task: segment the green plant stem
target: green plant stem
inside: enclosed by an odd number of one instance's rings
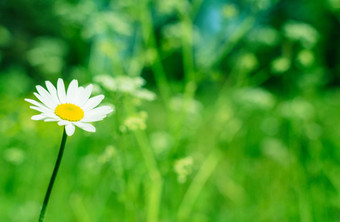
[[[149,0],[144,0],[140,6],[141,11],[140,9],[141,14],[140,14],[142,34],[146,47],[154,50],[155,56],[155,58],[151,66],[152,72],[153,72],[156,83],[159,90],[162,98],[165,102],[169,100],[169,97],[171,93],[170,87],[168,83],[167,77],[163,66],[161,57],[156,40],[155,33],[149,7],[148,8]]]
[[[146,221],[149,222],[158,222],[159,211],[161,203],[163,180],[160,170],[159,170],[156,158],[148,140],[146,133],[142,130],[135,130],[134,135],[141,151],[150,181],[150,187],[148,191],[147,190],[148,196],[147,218]],[[124,104],[127,112],[132,115],[136,113],[135,107],[126,100]]]
[[[189,15],[185,12],[178,12],[178,16],[181,21],[182,27],[182,39],[181,37],[182,50],[183,68],[185,84],[183,94],[183,101],[182,106],[180,110],[176,115],[172,116],[172,120],[173,124],[172,133],[175,141],[177,141],[172,150],[171,153],[175,153],[181,142],[180,138],[185,128],[184,126],[186,123],[186,119],[189,115],[187,111],[193,98],[194,98],[197,86],[196,72],[194,63],[193,40],[193,27],[192,20]]]
[[[209,65],[212,67],[216,67],[232,50],[240,41],[253,26],[255,22],[255,17],[253,16],[248,16],[239,26],[229,37],[228,41],[227,41],[222,45],[219,48],[216,52],[216,55]]]
[[[46,210],[50,196],[58,171],[60,165],[64,150],[67,137],[66,132],[64,127],[63,135],[61,143],[59,152],[54,169],[49,183],[48,188],[46,192],[44,200],[40,214],[39,221],[39,222],[43,222]]]
[[[207,181],[211,175],[213,173],[221,158],[221,154],[219,152],[215,147],[214,149],[205,160],[202,165],[197,174],[193,180],[184,196],[184,197],[181,204],[180,204],[177,216],[178,217],[178,221],[190,221],[188,219],[196,201],[204,186]]]
[[[156,222],[160,220],[158,220],[160,204],[161,204],[161,198],[163,182],[161,174],[158,168],[157,163],[152,150],[148,142],[144,131],[137,130],[139,131],[135,131],[135,135],[138,143],[140,147],[148,172],[150,179],[151,185],[149,191],[148,207],[147,214],[147,222]]]

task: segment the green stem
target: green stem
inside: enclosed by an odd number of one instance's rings
[[[190,221],[188,219],[196,201],[204,186],[215,169],[219,162],[221,158],[221,155],[217,149],[218,148],[214,148],[214,149],[209,155],[203,163],[197,174],[193,180],[184,196],[181,204],[180,204],[177,216],[178,217],[178,221]]]
[[[255,22],[255,18],[254,16],[250,16],[244,20],[234,32],[230,35],[229,40],[225,42],[225,44],[220,46],[218,50],[216,51],[216,55],[210,63],[209,65],[212,67],[216,67],[232,50],[247,33],[253,26]]]
[[[167,77],[161,60],[162,60],[158,47],[156,40],[155,33],[155,31],[152,24],[153,24],[150,12],[150,9],[148,8],[149,0],[146,0],[140,5],[141,9],[140,7],[141,16],[140,14],[142,33],[143,37],[146,47],[154,50],[155,54],[155,59],[152,64],[151,67],[156,83],[161,95],[161,97],[164,101],[164,102],[168,101],[169,97],[171,93],[170,87],[168,83]]]
[[[184,77],[185,81],[185,86],[183,94],[183,103],[180,112],[174,116],[172,116],[173,127],[172,132],[175,141],[177,141],[172,150],[171,149],[171,154],[174,154],[177,150],[177,149],[181,142],[180,138],[183,132],[186,121],[185,121],[188,115],[187,111],[191,101],[194,98],[197,86],[196,74],[194,63],[193,42],[193,27],[192,20],[188,14],[180,12],[178,16],[182,23],[182,39],[181,37],[182,45],[182,53]]]
[[[149,142],[146,133],[142,130],[135,130],[134,135],[141,151],[150,181],[150,187],[147,191],[148,196],[147,211],[147,215],[146,222],[158,222],[159,212],[161,201],[162,193],[163,181],[161,173],[158,167],[157,161]],[[135,107],[130,104],[128,100],[124,102],[127,113],[132,115],[136,113]]]
[[[163,182],[161,174],[158,168],[156,160],[152,150],[147,140],[147,137],[143,131],[135,131],[135,135],[138,143],[140,147],[148,172],[150,179],[150,188],[148,192],[149,194],[148,198],[147,218],[146,222],[156,222],[158,221],[160,205],[161,205],[161,199]]]
[[[39,221],[39,222],[43,222],[45,214],[45,213],[48,203],[50,196],[54,183],[55,179],[57,175],[60,164],[63,154],[67,137],[66,132],[64,127],[63,135],[61,143],[59,152],[54,169],[49,183],[48,188],[46,192],[44,200],[40,214]]]

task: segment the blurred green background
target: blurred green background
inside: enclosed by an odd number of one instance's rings
[[[95,83],[95,94],[101,93],[106,96],[104,102],[115,105],[116,113],[96,124],[97,132],[92,134],[77,129],[75,135],[68,138],[65,153],[47,211],[45,222],[136,222],[159,222],[188,221],[192,222],[261,221],[340,221],[340,90],[340,0],[247,0],[233,1],[211,0],[57,0],[0,0],[0,221],[36,222],[57,154],[63,128],[54,124],[29,119],[36,113],[23,98],[32,98],[35,85],[43,85],[46,79],[55,83],[60,76],[68,83],[75,78],[83,85]]]

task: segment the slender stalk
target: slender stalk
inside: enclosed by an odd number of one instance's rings
[[[59,152],[54,169],[49,183],[48,188],[46,192],[44,200],[40,214],[39,221],[39,222],[43,222],[45,214],[45,213],[48,203],[50,196],[54,183],[55,179],[57,175],[58,171],[60,165],[64,150],[67,137],[66,132],[64,127],[63,135],[61,143]]]
[[[178,214],[177,212],[178,221],[190,221],[188,219],[196,201],[198,197],[212,173],[213,173],[221,158],[220,156],[221,156],[217,148],[214,148],[214,149],[205,160],[202,165],[197,174],[193,180],[184,196],[182,202],[179,207]]]
[[[217,66],[223,59],[227,55],[231,52],[231,51],[237,44],[253,26],[255,22],[255,18],[254,16],[250,16],[245,19],[241,23],[238,27],[229,37],[228,41],[227,41],[219,47],[219,49],[215,52],[216,56],[214,57],[213,58],[209,65],[213,67]]]
[[[162,59],[160,54],[156,40],[154,27],[153,26],[150,9],[148,8],[149,0],[144,0],[140,6],[140,10],[141,14],[140,14],[142,34],[146,47],[153,49],[155,54],[155,59],[151,67],[156,83],[161,95],[161,97],[164,101],[163,102],[168,101],[171,93],[171,91],[164,68],[162,63]]]
[[[143,131],[135,131],[135,136],[140,147],[148,172],[150,179],[150,188],[148,192],[149,195],[148,198],[147,218],[146,221],[149,222],[155,222],[159,221],[158,216],[159,218],[159,211],[161,203],[161,199],[163,182],[161,174],[158,168],[156,160],[152,150],[147,140],[147,137]]]
[[[159,212],[161,206],[161,202],[163,185],[163,179],[157,163],[157,161],[149,142],[146,133],[142,130],[135,130],[134,133],[137,142],[141,151],[150,181],[150,188],[146,191],[148,196],[147,209],[147,213],[146,222],[158,222]],[[126,100],[124,104],[127,112],[132,115],[136,113],[135,107]]]
[[[174,136],[174,141],[180,142],[179,137],[182,135],[184,127],[183,126],[185,123],[185,119],[188,115],[187,110],[190,103],[193,98],[194,98],[196,90],[196,76],[194,63],[193,42],[193,27],[192,20],[188,14],[179,12],[179,17],[182,23],[182,49],[183,67],[185,82],[185,86],[183,94],[183,102],[182,107],[179,114],[176,114],[173,121],[175,122],[174,127],[172,132]],[[176,152],[179,145],[177,142],[172,150],[172,154]]]

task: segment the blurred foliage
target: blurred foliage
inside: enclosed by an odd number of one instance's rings
[[[221,221],[340,221],[340,117],[340,93],[339,89],[340,57],[340,1],[272,0],[211,1],[193,0],[115,0],[1,0],[0,8],[0,221],[37,221],[44,193],[53,167],[62,130],[57,124],[31,121],[29,117],[35,113],[23,99],[33,97],[34,86],[48,80],[55,82],[60,76],[68,82],[76,77],[82,85],[94,83],[95,93],[106,94],[105,102],[114,104],[116,111],[112,116],[96,124],[97,133],[91,134],[79,130],[67,141],[65,154],[47,212],[46,221],[92,221],[146,221],[150,222],[190,221],[194,222]]]

